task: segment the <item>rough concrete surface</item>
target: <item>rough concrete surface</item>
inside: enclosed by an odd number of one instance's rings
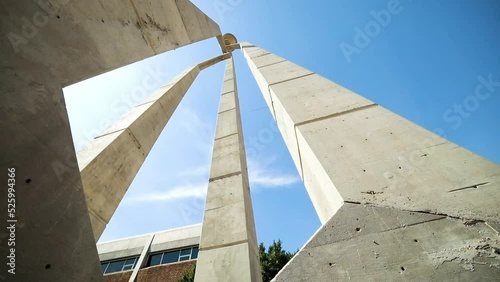
[[[171,1],[109,1],[87,0],[78,1],[60,0],[44,0],[40,1],[1,1],[0,6],[0,50],[2,54],[0,84],[0,127],[4,136],[0,158],[1,168],[16,167],[16,242],[16,281],[103,281],[72,139],[62,91],[63,87],[154,55],[197,41],[219,35],[220,31],[217,25],[186,0]],[[6,229],[0,230],[0,253],[7,254]],[[199,26],[184,27],[181,23],[193,21],[195,16]],[[6,264],[0,275],[0,280],[13,278],[6,273]],[[2,205],[0,212],[6,214],[7,205]],[[183,9],[190,13],[179,13]]]
[[[203,282],[208,281],[262,281],[258,256],[256,233],[249,187],[245,154],[233,59],[231,58],[226,65],[218,117],[209,183],[206,202],[195,281]]]
[[[199,73],[199,68],[196,66],[189,69],[169,83],[155,92],[143,103],[131,109],[128,113],[100,135],[96,137],[94,141],[77,153],[78,162],[81,172],[81,177],[89,211],[97,220],[92,220],[94,236],[97,241],[108,223],[157,139],[178,105]]]
[[[249,43],[242,43],[241,49],[289,150],[323,226],[283,271],[277,277],[277,281],[323,281],[344,280],[383,281],[412,280],[490,280],[500,277],[498,267],[498,230],[500,215],[500,166],[473,153],[395,114],[351,91],[291,62]],[[418,246],[413,245],[410,236],[421,236]],[[423,220],[415,224],[414,219]]]
[[[277,276],[273,281],[445,281],[497,281],[500,276],[500,238],[482,222],[467,224],[460,220],[448,218],[443,216],[346,203],[310,240]]]

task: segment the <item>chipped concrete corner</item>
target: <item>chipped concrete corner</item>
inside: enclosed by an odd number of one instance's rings
[[[500,276],[500,239],[496,233],[483,222],[477,222],[471,225],[461,220],[433,214],[403,211],[366,205],[346,203],[310,240],[277,276],[273,281],[342,281],[346,280],[361,281],[393,281],[397,280],[414,281],[441,281],[445,280],[462,281],[493,281]]]

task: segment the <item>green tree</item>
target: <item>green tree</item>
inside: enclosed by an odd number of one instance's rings
[[[282,249],[282,243],[279,239],[276,243],[273,239],[273,243],[268,247],[267,252],[265,247],[263,243],[260,243],[259,248],[260,262],[262,274],[263,282],[270,282],[276,275],[296,253],[288,252]],[[196,264],[193,267],[183,273],[183,276],[177,282],[193,282],[194,280]]]
[[[273,243],[268,247],[267,252],[265,247],[263,243],[260,243],[259,248],[260,261],[262,274],[263,282],[268,282],[272,280],[276,275],[296,253],[286,252],[288,251],[283,250],[281,244],[283,243],[279,239],[276,243],[273,239]]]
[[[183,276],[177,281],[180,282],[194,282],[195,271],[196,269],[196,264],[194,264],[191,268],[185,271],[184,270]]]

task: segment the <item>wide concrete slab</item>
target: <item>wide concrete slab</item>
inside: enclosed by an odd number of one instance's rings
[[[497,254],[485,259],[487,252],[496,252],[499,241],[491,239],[500,218],[500,167],[493,163],[449,141],[326,79],[288,61],[281,61],[264,50],[250,44],[243,44],[241,48],[265,100],[270,108],[323,226],[277,278],[277,281],[316,281],[349,280],[375,281],[422,280],[431,281],[447,279],[456,274],[460,281],[494,280],[499,274]],[[427,243],[416,246],[411,243],[410,236],[421,236]],[[266,66],[264,58],[268,56],[276,61]],[[475,224],[474,228],[465,226],[455,218],[460,218],[468,224]],[[383,244],[385,249],[374,250]],[[388,256],[381,259],[382,251]],[[477,272],[470,272],[477,265]]]
[[[272,281],[280,281],[494,281],[500,276],[500,256],[497,251],[500,246],[500,241],[495,233],[483,223],[465,224],[460,220],[424,213],[417,213],[392,209],[346,203],[305,245]]]
[[[446,214],[454,217],[495,221],[500,220],[500,210],[498,206],[500,199],[500,171],[497,165],[426,130],[380,107],[374,107],[298,126],[297,132],[303,163],[312,163],[316,158],[320,165],[314,171],[324,171],[326,178],[331,179],[334,187],[345,201],[351,201],[409,210]],[[470,186],[470,189],[459,189]]]
[[[476,155],[354,93],[343,87],[288,61],[284,61],[262,66],[264,57],[274,58],[269,52],[249,44],[242,44],[243,53],[282,134],[293,160],[305,183],[306,187],[321,221],[325,223],[345,201],[368,203],[375,205],[445,214],[452,216],[496,222],[500,217],[500,209],[495,203],[500,202],[500,169],[498,165]]]
[[[195,20],[192,16],[179,14],[172,5],[173,1],[109,1],[87,0],[80,1],[56,0],[38,1],[12,1],[0,3],[0,30],[4,38],[0,42],[1,59],[0,96],[0,125],[5,136],[11,136],[3,141],[0,162],[4,168],[16,167],[16,197],[21,204],[17,205],[18,228],[16,238],[19,247],[16,251],[17,266],[15,279],[19,281],[100,281],[102,276],[75,154],[62,91],[63,87],[186,44],[219,35],[218,27],[199,10],[195,10],[196,17],[205,17],[206,25],[188,29],[180,23]],[[188,0],[178,0],[186,7],[194,7]],[[7,255],[7,244],[1,244],[0,251]],[[165,28],[167,20],[170,32],[158,31]],[[0,232],[1,238],[5,238],[7,229]],[[7,206],[3,204],[1,210],[5,215]],[[12,279],[4,272],[1,277]],[[200,29],[204,36],[199,36]]]

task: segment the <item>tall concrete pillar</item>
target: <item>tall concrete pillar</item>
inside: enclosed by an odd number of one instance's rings
[[[180,74],[167,84],[153,93],[140,104],[133,108],[118,121],[95,138],[92,143],[77,152],[78,163],[81,173],[82,182],[93,230],[95,240],[98,240],[153,146],[172,115],[193,82],[201,70],[228,58],[231,54],[224,54],[189,68]]]
[[[16,246],[8,245],[6,241],[10,234],[3,224],[0,230],[0,254],[8,256],[14,248],[15,262],[14,275],[7,272],[8,266],[3,262],[0,280],[21,281],[102,281],[102,276],[70,130],[62,89],[63,87],[151,56],[221,34],[219,27],[188,0],[112,1],[82,0],[78,1],[60,0],[41,0],[37,1],[1,1],[0,6],[0,50],[2,57],[0,65],[0,127],[3,135],[0,156],[0,166],[2,170],[2,183],[7,186],[7,168],[15,168],[15,223],[15,230]],[[3,189],[0,214],[7,217],[7,189]]]
[[[246,43],[241,45],[243,53],[269,107],[299,172],[323,226],[290,263],[277,277],[276,281],[387,280],[402,280],[406,279],[435,280],[449,279],[452,273],[460,280],[496,279],[500,273],[500,242],[498,238],[500,211],[500,166],[452,143],[325,78],[254,45]]]
[[[199,282],[222,281],[262,281],[254,220],[249,186],[245,153],[233,59],[227,61],[219,110],[206,204],[203,221],[200,249],[196,269],[195,281]]]

